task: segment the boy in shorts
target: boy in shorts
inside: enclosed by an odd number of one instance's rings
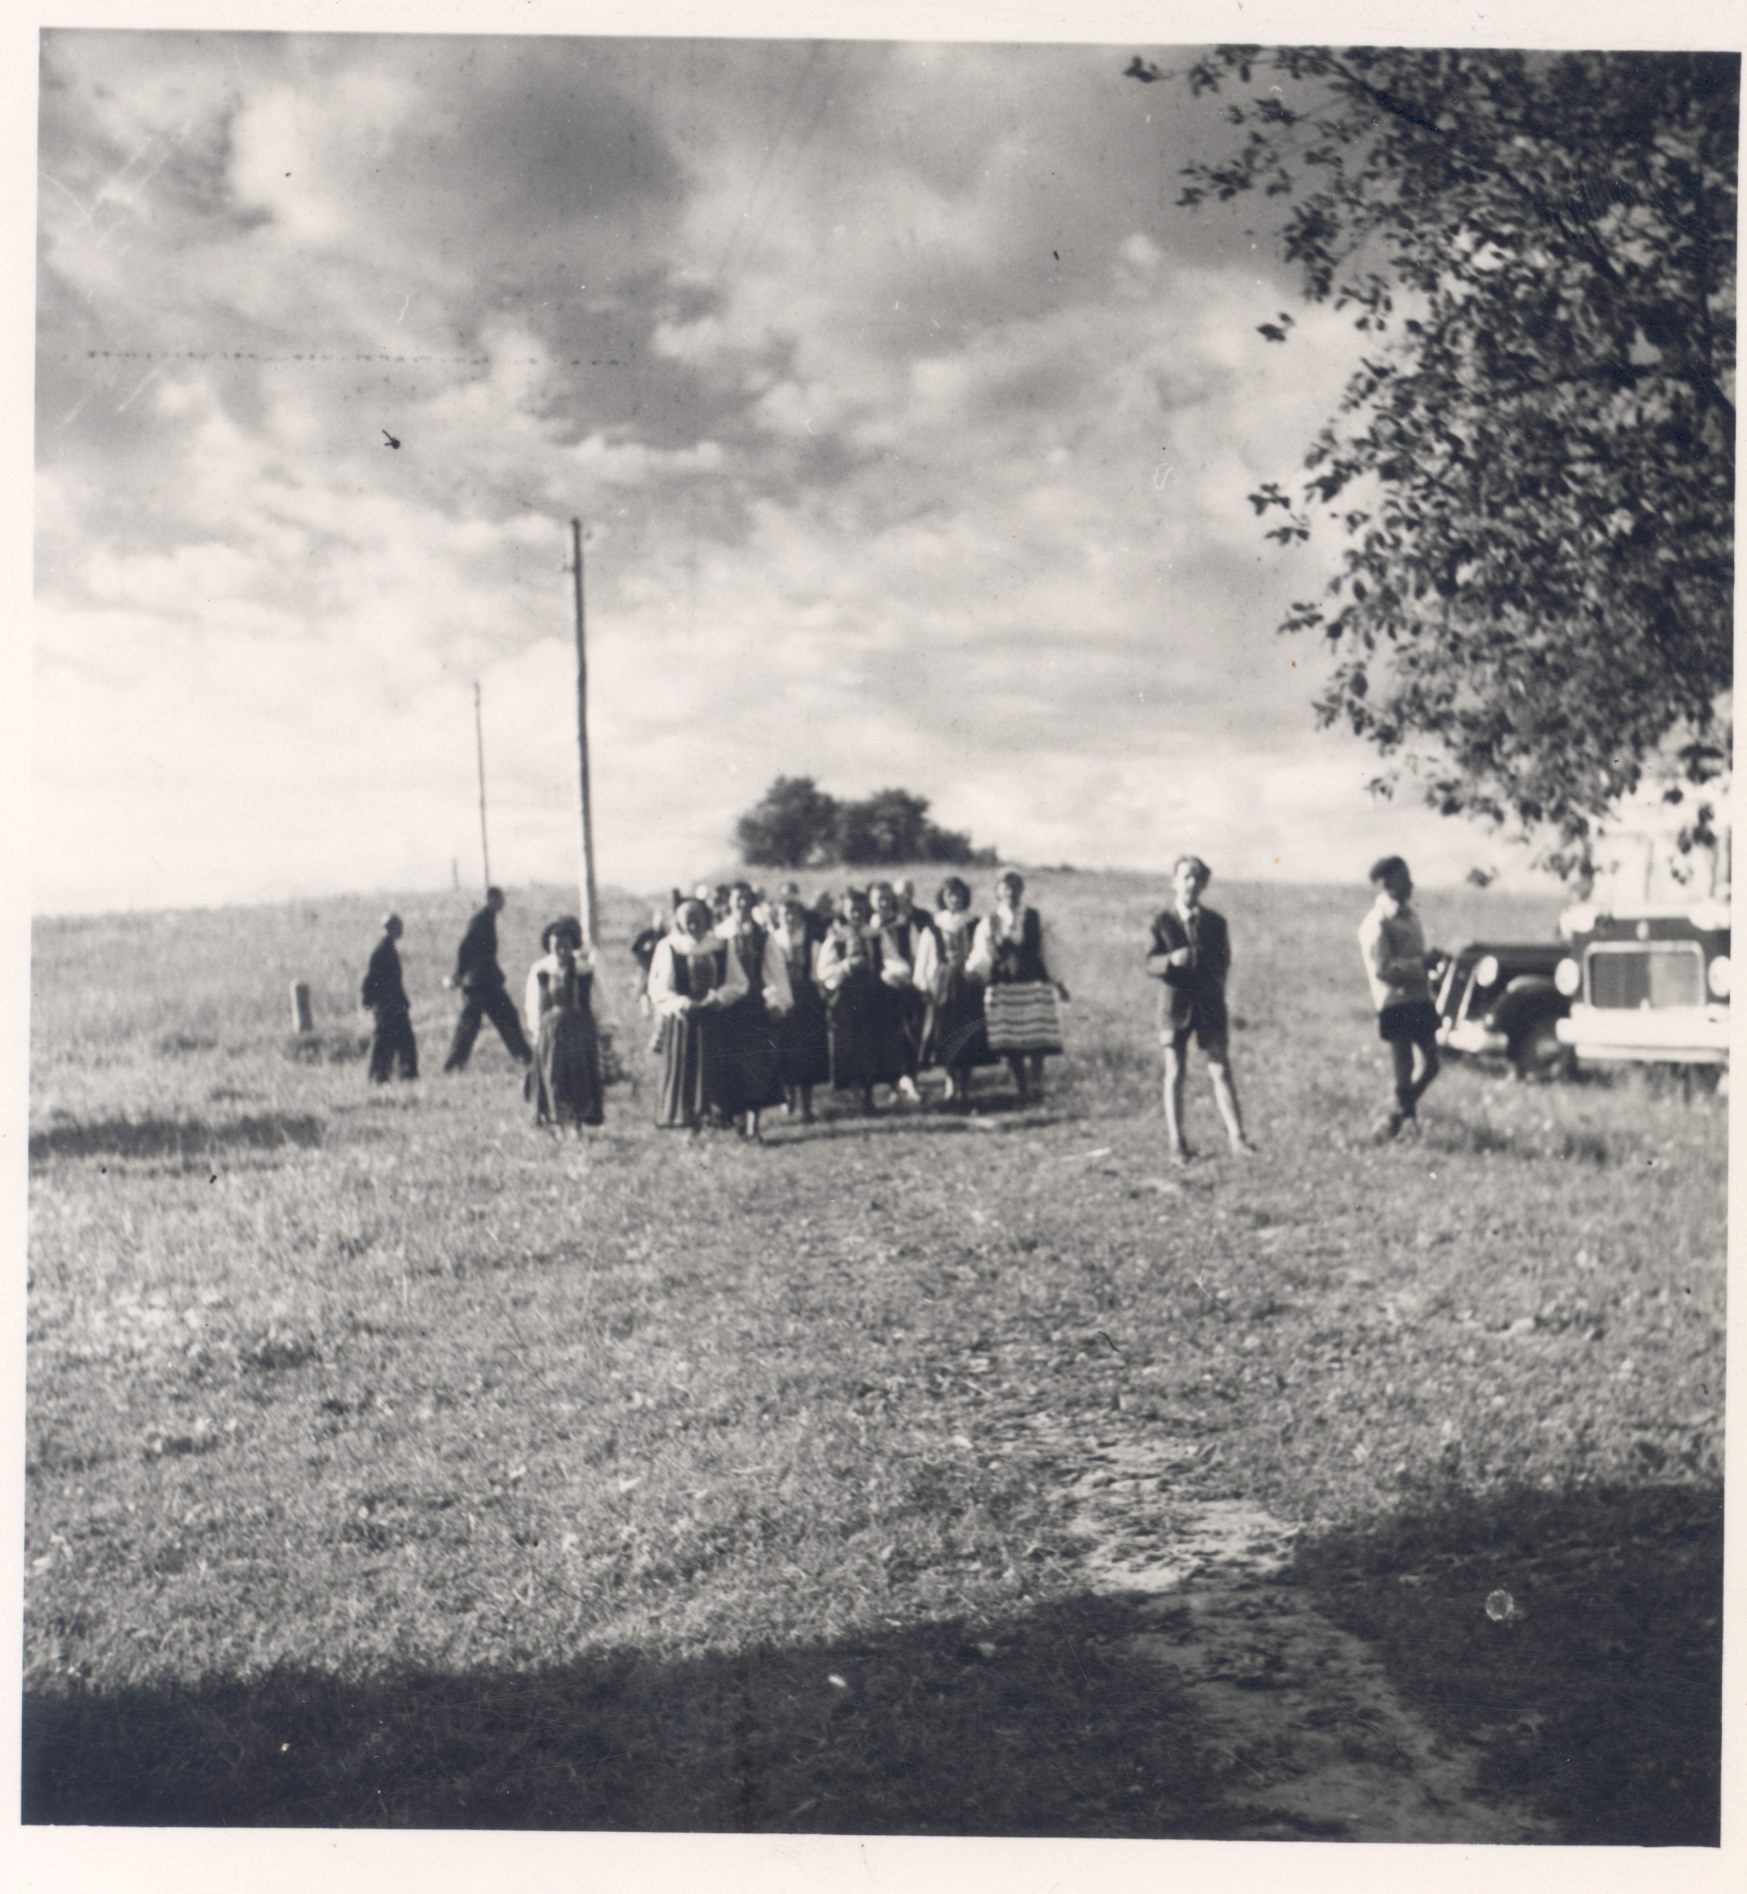
[[[1193,1034],[1205,1057],[1214,1098],[1234,1155],[1249,1156],[1254,1150],[1245,1135],[1229,1062],[1225,985],[1230,966],[1229,934],[1222,916],[1200,905],[1200,896],[1211,877],[1211,870],[1198,856],[1184,855],[1173,866],[1173,903],[1154,918],[1146,971],[1164,983],[1160,1001],[1160,1035],[1164,1053],[1164,1106],[1172,1164],[1182,1167],[1194,1156],[1182,1133],[1184,1073],[1189,1040]]]
[[[1378,1022],[1379,1035],[1390,1048],[1393,1066],[1395,1104],[1376,1127],[1379,1140],[1393,1140],[1408,1125],[1417,1130],[1416,1104],[1440,1071],[1437,1038],[1438,1014],[1432,1000],[1423,931],[1411,904],[1413,888],[1408,866],[1400,856],[1388,856],[1375,863],[1368,876],[1379,892],[1359,928],[1358,938]]]

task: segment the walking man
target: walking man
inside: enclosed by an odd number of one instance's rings
[[[361,1003],[374,1014],[375,1028],[370,1051],[368,1077],[373,1083],[386,1083],[396,1062],[402,1080],[415,1080],[418,1075],[416,1046],[396,943],[404,931],[399,915],[390,912],[384,919],[382,937],[372,953],[361,987]]]
[[[1229,934],[1223,916],[1201,905],[1200,897],[1212,874],[1199,856],[1183,855],[1173,865],[1173,903],[1154,918],[1146,971],[1163,982],[1160,1003],[1160,1033],[1164,1056],[1164,1105],[1171,1162],[1181,1168],[1193,1157],[1182,1130],[1184,1079],[1189,1038],[1195,1037],[1205,1058],[1215,1102],[1234,1155],[1248,1156],[1254,1151],[1246,1136],[1230,1067],[1225,986],[1230,966]]]
[[[1368,878],[1379,890],[1357,933],[1382,1040],[1389,1045],[1393,1066],[1394,1106],[1376,1126],[1379,1141],[1391,1140],[1410,1124],[1417,1131],[1416,1103],[1438,1074],[1437,1012],[1431,996],[1424,934],[1411,902],[1413,887],[1407,863],[1399,856],[1388,856],[1375,863]]]
[[[455,970],[447,984],[461,988],[464,999],[444,1072],[460,1071],[466,1066],[483,1018],[490,1017],[512,1057],[525,1066],[533,1060],[514,1004],[505,990],[505,979],[497,957],[496,918],[506,903],[501,888],[488,887],[485,904],[473,917],[458,948]]]

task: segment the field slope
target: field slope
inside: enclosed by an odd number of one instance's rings
[[[1071,1048],[1038,1109],[930,1112],[774,1126],[764,1148],[656,1134],[644,1028],[626,998],[635,901],[609,909],[606,988],[619,1064],[606,1129],[577,1147],[537,1134],[495,1039],[458,1079],[438,1073],[450,1014],[437,984],[466,913],[461,896],[407,898],[405,955],[427,1076],[415,1087],[366,1088],[354,995],[380,902],[43,921],[33,938],[24,1814],[29,1821],[764,1830],[948,1834],[1715,1842],[1718,1824],[1722,1362],[1726,1105],[1637,1078],[1549,1088],[1453,1068],[1429,1096],[1419,1144],[1367,1143],[1385,1083],[1352,938],[1361,892],[1214,885],[1236,946],[1234,1065],[1262,1159],[1165,1174],[1143,938],[1156,891],[1134,877],[1053,873],[1033,879],[1072,954]],[[1428,895],[1434,937],[1549,932],[1553,904]],[[501,929],[514,990],[557,890],[515,890]],[[291,1039],[285,993],[293,976],[314,987],[317,1039]],[[1190,1072],[1191,1135],[1218,1144],[1199,1065]],[[1378,1826],[1376,1783],[1401,1782],[1394,1827]]]

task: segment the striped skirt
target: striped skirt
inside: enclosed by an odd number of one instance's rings
[[[992,1052],[1003,1054],[1062,1052],[1062,1039],[1056,993],[1049,982],[1021,982],[989,985],[984,996],[987,1045]]]

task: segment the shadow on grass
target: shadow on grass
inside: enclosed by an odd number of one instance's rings
[[[181,1685],[27,1690],[23,1714],[22,1814],[27,1823],[762,1832],[1225,1839],[1351,1834],[1346,1820],[1317,1823],[1270,1805],[1270,1785],[1291,1783],[1303,1761],[1288,1729],[1254,1743],[1203,1726],[1174,1675],[1136,1658],[1131,1638],[1158,1628],[1156,1595],[1083,1596],[994,1623],[951,1622],[676,1660],[617,1647],[558,1663],[448,1671],[409,1666],[352,1678],[302,1666]],[[1497,1840],[1493,1798],[1527,1807],[1566,1845],[1715,1846],[1719,1835],[1721,1501],[1716,1487],[1665,1487],[1453,1497],[1301,1540],[1281,1583],[1370,1646],[1399,1695],[1442,1736],[1475,1752],[1474,1839]],[[1197,1580],[1197,1611],[1253,1640],[1259,1594],[1237,1567]],[[1324,1715],[1341,1710],[1337,1669]],[[370,1549],[397,1550],[386,1528]]]
[[[933,1624],[866,1638],[664,1662],[627,1650],[605,1651],[558,1665],[453,1673],[414,1668],[353,1682],[310,1669],[279,1668],[254,1681],[26,1695],[22,1817],[32,1823],[327,1826],[1048,1836],[1223,1837],[1255,1813],[1222,1801],[1222,1772],[1173,1698],[1173,1685],[1122,1658],[1117,1641],[1135,1626],[1132,1605],[1086,1599],[996,1625]]]
[[[211,1124],[201,1120],[152,1117],[58,1122],[29,1136],[29,1159],[36,1164],[54,1157],[115,1157],[119,1158],[204,1157],[212,1153],[233,1150],[276,1150],[288,1146],[311,1148],[322,1143],[323,1121],[311,1115],[269,1112]]]
[[[1436,1729],[1475,1746],[1485,1759],[1479,1787],[1515,1795],[1554,1821],[1567,1845],[1716,1846],[1720,1820],[1722,1492],[1714,1483],[1430,1498],[1385,1517],[1299,1543],[1293,1574],[1323,1614],[1370,1642],[1400,1692]]]
[[[978,1105],[974,1114],[951,1112],[938,1106],[921,1110],[899,1106],[881,1107],[870,1115],[851,1110],[823,1112],[811,1125],[787,1124],[779,1116],[773,1120],[784,1142],[917,1133],[928,1135],[985,1135],[1042,1130],[1064,1121],[1062,1115],[1040,1105],[1019,1106],[1013,1099]]]

